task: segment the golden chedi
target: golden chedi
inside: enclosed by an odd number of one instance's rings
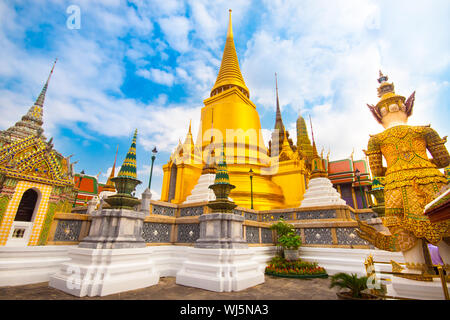
[[[364,152],[369,158],[369,163],[374,176],[385,177],[385,216],[382,223],[389,229],[390,234],[378,232],[364,223],[359,223],[362,231],[360,236],[366,239],[381,249],[391,251],[402,251],[409,269],[422,269],[426,268],[422,242],[437,245],[445,264],[450,264],[450,246],[444,241],[449,235],[450,220],[432,224],[424,213],[424,206],[434,199],[441,188],[447,185],[447,178],[437,169],[446,167],[450,161],[450,156],[445,146],[446,138],[441,139],[436,131],[429,126],[407,126],[407,119],[412,114],[415,96],[415,92],[407,99],[394,93],[394,84],[387,82],[388,78],[380,72],[378,95],[381,99],[376,106],[369,105],[370,110],[378,122],[384,127],[385,131],[371,137],[368,144],[368,150]],[[387,167],[383,167],[382,156],[386,159]],[[427,149],[433,158],[429,159],[427,155]]]
[[[228,166],[230,182],[237,187],[231,191],[230,196],[237,205],[250,208],[251,196],[251,188],[249,174],[251,168],[255,174],[253,180],[253,196],[255,209],[262,210],[298,206],[305,189],[305,183],[302,168],[303,162],[297,161],[288,169],[278,170],[278,158],[274,159],[270,158],[262,136],[260,120],[255,104],[250,100],[250,92],[241,73],[234,43],[230,10],[229,22],[226,41],[221,64],[217,79],[210,93],[210,97],[204,100],[204,106],[201,111],[201,124],[195,144],[190,129],[184,143],[179,143],[170,160],[163,168],[164,172],[161,200],[176,203],[181,203],[186,200],[197,183],[206,162],[209,158],[213,149],[217,155],[225,143],[225,155]],[[284,174],[280,181],[288,181],[290,176],[294,171],[301,182],[295,184],[295,188],[289,188],[287,184],[283,186],[274,181],[276,174]],[[286,197],[285,190],[291,193]],[[214,143],[210,143],[212,134]]]

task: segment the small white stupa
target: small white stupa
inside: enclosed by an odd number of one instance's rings
[[[310,180],[302,202],[301,203],[300,208],[309,207],[337,205],[346,205],[346,201],[342,199],[338,191],[333,186],[332,182],[328,178],[327,164],[324,163],[323,154],[323,150],[320,158],[317,152],[313,134],[312,132],[313,146],[313,154],[311,179]],[[311,126],[311,132],[312,130],[312,124]]]
[[[207,158],[200,177],[197,183],[193,189],[190,194],[183,203],[184,204],[194,203],[201,202],[206,202],[216,200],[213,190],[208,187],[214,183],[217,168],[215,163],[214,138],[211,133],[211,141],[209,147],[211,151]]]
[[[208,201],[212,201],[216,199],[215,195],[212,189],[208,187],[214,183],[216,172],[215,173],[216,168],[214,163],[210,164],[206,163],[203,168],[202,173],[197,183],[190,194],[183,203],[184,204],[200,202]]]

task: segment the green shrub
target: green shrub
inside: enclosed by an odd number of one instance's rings
[[[289,233],[294,232],[294,226],[291,224],[286,223],[282,218],[281,218],[279,222],[276,223],[271,225],[270,228],[271,230],[275,230],[277,234],[278,237],[289,234]]]
[[[362,298],[362,291],[367,290],[367,277],[365,276],[360,277],[356,274],[338,273],[331,277],[331,281],[330,288],[337,287],[341,289],[349,289],[349,292],[353,298]]]
[[[300,247],[302,243],[299,235],[297,235],[293,232],[290,232],[290,233],[283,235],[278,238],[278,241],[284,249],[292,250],[296,250]]]

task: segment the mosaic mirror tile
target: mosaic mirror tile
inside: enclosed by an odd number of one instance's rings
[[[54,241],[78,241],[80,235],[82,224],[83,222],[79,220],[59,220],[58,223],[55,234],[54,239]]]
[[[176,209],[175,208],[153,205],[152,208],[152,214],[164,215],[169,216],[175,216]]]
[[[262,221],[264,222],[277,221],[281,219],[288,220],[290,220],[292,216],[292,213],[280,212],[282,213],[267,213],[262,215]]]
[[[262,243],[266,244],[268,243],[272,243],[274,242],[273,238],[273,234],[271,229],[265,228],[261,228],[261,239]]]
[[[316,210],[312,211],[305,211],[297,212],[296,215],[297,219],[301,220],[302,219],[329,219],[336,218],[336,210]]]
[[[200,225],[198,224],[178,224],[177,242],[184,243],[192,243],[196,241],[199,237],[200,231]]]
[[[151,243],[155,242],[156,243],[166,243],[170,242],[172,226],[171,224],[153,223],[149,223],[145,222],[143,225],[143,229],[142,236],[145,240],[146,242]]]
[[[246,239],[248,243],[259,243],[259,229],[258,227],[246,226]]]
[[[333,243],[332,239],[331,230],[330,228],[306,228],[304,230],[304,234],[305,238],[304,240],[305,244],[327,244],[329,245]]]
[[[366,240],[362,239],[357,235],[356,228],[336,228],[336,233],[338,241],[338,244],[343,245],[369,245],[369,244]]]
[[[258,214],[248,212],[244,212],[244,216],[246,220],[248,220],[257,221],[258,219]]]
[[[180,215],[181,217],[186,216],[198,216],[203,214],[203,211],[204,207],[202,206],[199,206],[195,207],[189,207],[181,208],[180,211]]]

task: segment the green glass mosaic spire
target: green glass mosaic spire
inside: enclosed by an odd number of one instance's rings
[[[221,160],[217,167],[217,169],[214,184],[230,184],[229,178],[226,161],[224,149],[224,143],[223,146],[221,154]]]
[[[131,146],[130,147],[125,159],[120,170],[118,174],[118,177],[126,177],[130,178],[137,179],[136,160],[136,144],[137,134],[137,130],[136,128],[134,135]]]

